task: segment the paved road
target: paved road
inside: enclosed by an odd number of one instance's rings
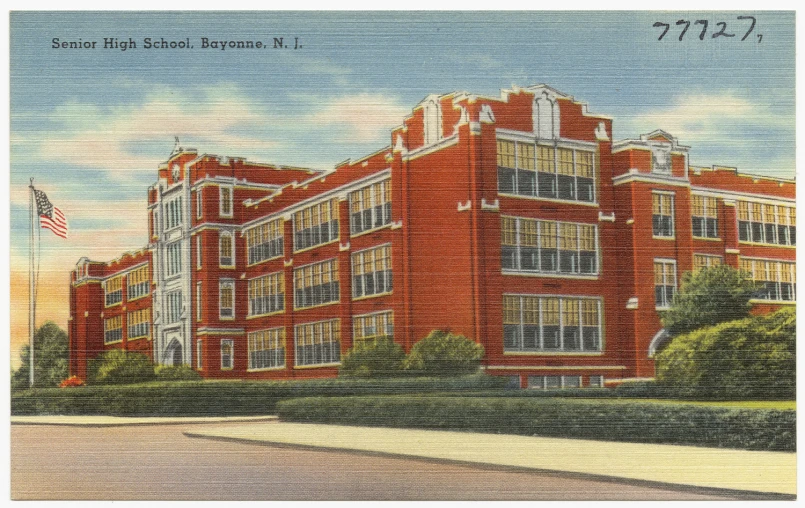
[[[340,500],[395,499],[399,500],[456,499],[495,500],[552,499],[558,500],[729,499],[712,495],[551,474],[513,471],[376,456],[264,446],[185,437],[181,432],[197,425],[163,425],[128,427],[72,427],[41,425],[11,425],[11,493],[13,499],[224,500],[302,500],[319,499]]]

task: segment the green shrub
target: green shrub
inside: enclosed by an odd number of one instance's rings
[[[190,366],[186,365],[168,366],[170,365],[159,365],[154,368],[156,381],[194,381],[201,380],[201,376],[194,370]]]
[[[787,411],[699,406],[679,404],[652,404],[629,400],[613,401],[528,397],[403,396],[390,397],[371,396],[332,398],[304,398],[282,401],[277,406],[277,414],[285,421],[326,423],[344,425],[379,426],[433,429],[646,443],[658,443],[758,450],[795,451],[796,411]]]
[[[296,397],[325,396],[335,397],[366,394],[391,395],[414,393],[443,392],[457,393],[484,390],[502,389],[506,378],[483,375],[474,375],[448,378],[338,379],[287,381],[181,381],[151,382],[134,385],[100,386],[86,386],[79,390],[47,389],[31,389],[12,393],[11,410],[13,415],[107,415],[130,416],[184,416],[261,415],[272,414],[278,401]]]
[[[105,351],[89,363],[88,370],[88,385],[106,385],[140,383],[154,379],[154,367],[150,359],[142,353],[130,352],[118,349]]]
[[[339,374],[348,377],[390,377],[400,374],[405,354],[401,346],[394,342],[390,336],[370,341],[360,341],[350,348],[342,360]]]
[[[461,335],[456,335],[440,330],[434,330],[426,337],[415,344],[404,363],[404,367],[408,370],[420,372],[427,375],[444,376],[467,374],[476,372],[484,355],[484,350],[483,346]]]
[[[742,272],[728,265],[720,265],[683,274],[680,288],[674,298],[670,309],[661,313],[661,317],[664,328],[672,336],[687,333],[700,328],[747,317],[751,308],[750,299],[758,290],[758,286]]]
[[[675,391],[682,396],[724,399],[793,399],[795,395],[795,352],[796,316],[794,308],[786,308],[768,315],[752,317],[697,330],[674,338],[669,345],[656,356],[655,361],[658,383]]]

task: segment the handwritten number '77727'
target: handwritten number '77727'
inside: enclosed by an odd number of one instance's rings
[[[712,33],[711,38],[726,37],[731,38],[736,36],[735,33],[727,33],[727,23],[722,21],[715,24],[720,29],[716,32]],[[751,20],[751,23],[746,32],[740,40],[745,41],[755,28],[757,20],[752,16],[737,16],[737,20]],[[694,27],[694,31],[698,31],[697,24],[702,26],[699,36],[699,40],[704,40],[708,29],[708,20],[697,20],[693,22]],[[682,27],[678,40],[682,41],[689,28],[691,27],[691,20],[680,19],[675,24]],[[665,27],[657,40],[662,40],[669,31],[671,24],[657,21],[653,25],[653,27]],[[762,34],[757,34],[759,44],[762,40]]]

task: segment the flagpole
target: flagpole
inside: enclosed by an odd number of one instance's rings
[[[35,319],[34,308],[35,304],[34,295],[34,196],[33,178],[31,178],[29,188],[29,217],[30,221],[29,240],[29,358],[30,362],[29,369],[29,382],[31,388],[34,384],[34,351]]]

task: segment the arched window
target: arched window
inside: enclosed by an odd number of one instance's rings
[[[538,137],[544,139],[554,139],[559,137],[559,110],[555,100],[549,96],[548,92],[544,92],[535,99],[533,116],[534,130]]]
[[[424,106],[424,143],[427,145],[435,143],[442,139],[442,119],[441,106],[437,98],[432,98],[427,100]]]

